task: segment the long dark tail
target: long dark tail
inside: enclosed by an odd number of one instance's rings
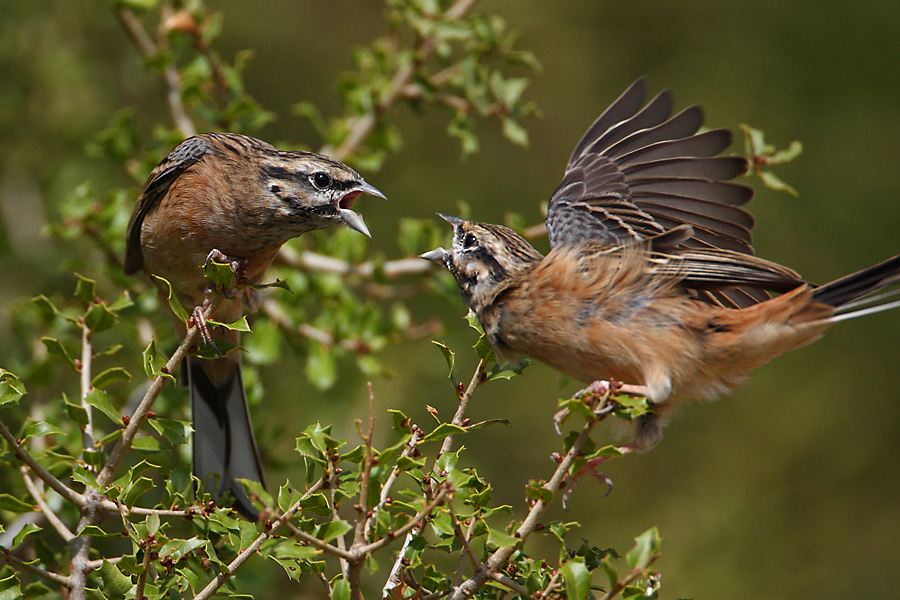
[[[888,290],[879,294],[874,293],[900,282],[900,254],[884,261],[816,288],[812,295],[815,301],[835,307],[838,315],[830,320],[837,321],[879,312],[900,306],[900,300],[896,299],[900,294],[900,287]]]
[[[252,428],[239,364],[235,362],[224,382],[217,384],[212,381],[203,367],[204,360],[193,357],[187,357],[187,371],[192,407],[193,429],[193,470],[207,490],[214,489],[213,494],[217,498],[226,493],[233,495],[235,508],[244,516],[254,521],[258,519],[259,513],[253,506],[242,485],[234,479],[242,478],[264,483],[258,450]]]

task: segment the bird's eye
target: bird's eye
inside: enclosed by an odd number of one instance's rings
[[[467,233],[464,237],[463,242],[463,249],[469,249],[477,244],[477,239],[475,235],[471,233]]]
[[[315,187],[321,190],[330,187],[332,183],[332,179],[327,173],[323,172],[317,172],[312,175],[311,179]]]

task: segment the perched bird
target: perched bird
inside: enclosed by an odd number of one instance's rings
[[[137,201],[127,229],[124,271],[129,275],[141,270],[168,280],[179,301],[199,319],[212,290],[201,268],[211,257],[234,265],[239,283],[259,285],[280,247],[288,240],[309,231],[344,225],[370,236],[362,217],[350,209],[358,195],[385,196],[349,167],[326,156],[307,152],[280,150],[261,140],[232,133],[209,133],[190,137],[176,147],[151,173]],[[206,360],[191,356],[184,365],[192,403],[194,474],[218,497],[230,491],[240,512],[254,520],[258,515],[236,477],[264,482],[259,456],[250,421],[240,367],[241,353],[231,352],[221,358]],[[252,289],[245,287],[232,297],[222,299],[210,319],[228,324],[240,318],[245,309],[255,309],[259,299]],[[200,327],[214,348],[216,339],[238,344],[239,333],[230,330]],[[172,318],[180,337],[185,335],[185,323]]]
[[[510,228],[439,215],[454,226],[451,249],[438,248],[420,256],[444,265],[453,274],[465,303],[476,314],[501,363],[526,354],[582,382],[609,380],[638,385],[654,409],[635,423],[633,447],[642,451],[654,447],[673,408],[688,401],[714,398],[744,383],[750,371],[780,354],[815,341],[831,323],[899,306],[900,300],[888,301],[898,290],[877,295],[873,293],[900,280],[900,255],[817,288],[789,268],[753,256],[750,235],[754,220],[738,206],[751,198],[750,189],[727,181],[747,169],[744,158],[714,156],[727,147],[730,136],[718,129],[694,136],[700,122],[699,110],[688,109],[669,119],[670,105],[664,92],[641,110],[644,83],[640,79],[597,119],[574,150],[563,180],[548,205],[547,226],[552,249],[545,257]]]

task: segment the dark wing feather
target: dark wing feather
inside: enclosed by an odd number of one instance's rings
[[[671,117],[672,101],[669,91],[663,91],[642,107],[647,82],[642,78],[634,83],[594,122],[573,150],[562,181],[552,196],[548,205],[547,226],[551,246],[574,244],[598,244],[613,247],[654,236],[683,224],[693,225],[693,235],[680,244],[682,248],[721,248],[740,253],[753,254],[751,233],[754,223],[750,214],[738,207],[752,199],[752,188],[729,181],[746,172],[748,165],[744,158],[716,156],[731,144],[731,133],[721,128],[697,134],[703,122],[703,111],[695,105]],[[726,292],[702,293],[703,300],[725,306],[747,306],[767,297],[756,290],[733,289]]]
[[[126,238],[126,252],[124,270],[126,274],[133,274],[143,268],[143,257],[140,238],[143,221],[146,216],[167,192],[172,183],[191,166],[212,151],[213,146],[209,143],[208,136],[201,135],[189,138],[180,144],[156,166],[151,173],[141,193],[127,227]]]

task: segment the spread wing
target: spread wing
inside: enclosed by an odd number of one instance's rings
[[[126,238],[126,252],[124,270],[126,274],[132,274],[143,268],[143,258],[140,239],[142,223],[145,217],[167,192],[174,181],[192,165],[211,152],[213,147],[205,134],[189,138],[180,144],[156,166],[151,173],[141,193],[127,227]]]
[[[752,255],[751,233],[754,223],[752,216],[740,207],[752,198],[752,188],[729,181],[746,172],[747,162],[743,157],[717,156],[731,144],[731,133],[719,128],[698,134],[704,118],[700,107],[692,106],[671,117],[672,99],[669,91],[663,91],[642,107],[646,93],[646,82],[643,77],[629,87],[591,126],[576,146],[570,158],[562,181],[552,196],[548,205],[547,226],[551,246],[592,243],[617,246],[654,236],[684,224],[692,225],[693,235],[680,245],[685,248],[719,248]],[[748,306],[769,297],[757,289],[736,288],[725,293],[712,292],[700,294],[706,301],[725,306]]]

